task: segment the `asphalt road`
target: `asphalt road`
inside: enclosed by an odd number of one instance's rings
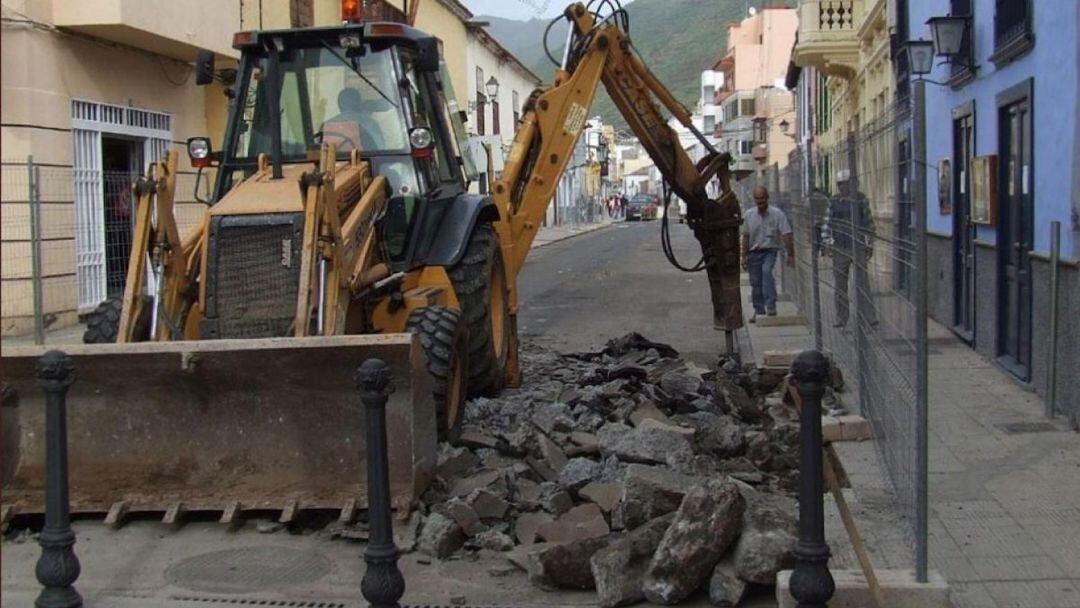
[[[712,307],[705,273],[685,273],[670,265],[661,249],[659,221],[616,223],[608,228],[551,244],[533,251],[520,277],[519,331],[523,338],[566,352],[600,350],[608,340],[635,331],[652,340],[670,344],[689,360],[704,366],[714,364],[724,342],[723,333],[712,328]],[[681,265],[691,266],[701,258],[700,247],[687,226],[673,223],[670,228],[674,248]]]

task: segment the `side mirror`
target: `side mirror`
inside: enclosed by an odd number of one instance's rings
[[[417,41],[418,49],[417,66],[420,71],[427,72],[440,72],[440,47],[439,40],[435,38],[422,38]]]
[[[215,54],[211,51],[202,50],[198,52],[195,67],[195,81],[197,85],[202,86],[212,83],[214,78]]]

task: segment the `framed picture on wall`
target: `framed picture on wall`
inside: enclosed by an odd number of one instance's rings
[[[971,221],[978,224],[991,225],[996,225],[998,212],[998,194],[997,173],[998,159],[996,155],[974,157],[971,162]]]
[[[939,211],[941,215],[950,215],[952,212],[952,184],[951,161],[948,159],[942,159],[939,165],[938,187],[939,203]]]

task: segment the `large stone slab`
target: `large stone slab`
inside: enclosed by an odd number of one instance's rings
[[[669,470],[663,467],[656,467],[632,463],[627,469],[624,481],[624,488],[620,505],[618,509],[619,521],[626,529],[631,530],[655,518],[677,510],[687,492],[698,482],[696,478]]]
[[[640,527],[596,553],[590,561],[591,568],[596,585],[598,603],[603,608],[609,608],[635,603],[646,599],[642,587],[642,581],[657,547],[674,517],[674,513],[654,520]]]
[[[693,488],[684,498],[654,555],[642,585],[645,596],[650,602],[668,605],[677,603],[690,596],[706,582],[723,555],[739,535],[745,503],[737,485],[726,480],[712,480],[704,485]]]

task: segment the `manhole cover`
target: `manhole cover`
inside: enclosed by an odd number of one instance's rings
[[[175,585],[195,591],[218,593],[245,593],[270,589],[290,588],[317,581],[329,573],[331,564],[329,560],[321,554],[282,547],[251,547],[212,552],[191,557],[168,568],[165,578]]]
[[[1052,424],[1047,422],[1016,422],[996,425],[1008,434],[1025,434],[1030,433],[1053,432],[1060,430]]]

